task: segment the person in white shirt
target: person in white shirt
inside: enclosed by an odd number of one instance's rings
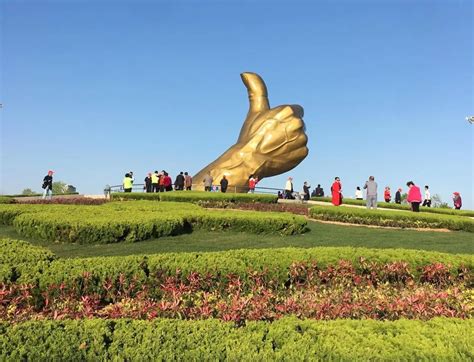
[[[288,177],[288,179],[285,185],[285,190],[286,198],[289,199],[294,199],[293,192],[293,185],[292,181],[293,179],[292,177]]]
[[[422,206],[431,207],[431,197],[428,185],[425,185],[424,198],[424,200]]]
[[[363,200],[363,193],[358,185],[355,192],[355,198],[358,200]]]

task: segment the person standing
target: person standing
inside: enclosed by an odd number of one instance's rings
[[[313,193],[314,193],[314,196],[319,197],[324,197],[324,191],[320,184],[318,184]]]
[[[333,183],[331,187],[332,201],[333,205],[338,206],[342,204],[342,185],[339,177],[335,177],[335,181]]]
[[[249,178],[248,187],[249,185],[249,192],[254,194],[256,185],[258,182],[258,177],[254,177],[254,175],[251,175]]]
[[[155,170],[155,172],[151,175],[152,191],[150,192],[159,192],[159,174],[157,170]]]
[[[168,173],[165,171],[164,170],[163,177],[163,183],[164,191],[171,191],[173,190],[172,185],[172,180]]]
[[[52,192],[53,176],[54,172],[51,170],[49,170],[47,174],[43,179],[43,182],[42,187],[44,190],[43,194],[42,199],[47,199],[45,198],[51,199],[53,194]]]
[[[144,189],[146,193],[148,193],[152,192],[152,173],[148,173],[144,180]]]
[[[124,178],[123,181],[123,186],[124,192],[132,192],[133,183],[132,178],[130,174],[131,173],[126,173]]]
[[[175,190],[184,190],[185,178],[183,172],[179,172],[181,173],[177,175],[175,181]]]
[[[220,182],[221,190],[222,193],[226,193],[228,186],[228,181],[225,175],[224,174]]]
[[[397,204],[401,204],[401,195],[402,189],[400,188],[399,187],[395,195],[395,203]]]
[[[192,177],[187,173],[189,172],[185,172],[185,189],[187,190],[191,190],[192,188]]]
[[[363,193],[359,186],[356,187],[355,195],[355,199],[358,200],[363,200]]]
[[[302,198],[306,201],[308,201],[310,198],[310,189],[311,187],[307,181],[305,181],[303,185],[303,191],[304,197]]]
[[[213,178],[210,173],[209,171],[204,178],[202,182],[204,183],[204,185],[205,191],[210,192],[212,189]]]
[[[159,192],[164,192],[165,190],[164,182],[165,178],[165,172],[163,169],[159,174]]]
[[[391,199],[391,191],[389,186],[386,186],[384,192],[384,199],[386,203],[390,203]]]
[[[363,188],[367,190],[366,201],[366,205],[367,209],[377,209],[377,188],[378,186],[375,180],[374,176],[370,176],[368,182],[367,180]]]
[[[409,188],[407,196],[407,200],[410,204],[411,202],[411,207],[413,212],[419,212],[419,207],[422,199],[421,192],[418,186],[415,185],[413,181],[410,181],[406,183]]]
[[[462,199],[459,192],[454,192],[453,194],[453,198],[454,208],[458,210],[460,210],[462,206]]]
[[[293,185],[292,181],[293,179],[292,177],[288,177],[288,178],[285,185],[285,198],[288,199],[294,199],[293,194]]]
[[[431,207],[431,197],[428,185],[425,185],[424,196],[424,198],[422,206]]]

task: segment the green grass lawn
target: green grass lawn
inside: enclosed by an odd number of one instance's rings
[[[49,243],[21,237],[16,232],[12,227],[0,226],[0,237],[7,237],[25,240],[37,245],[45,246],[61,257],[82,257],[145,254],[172,252],[215,251],[234,249],[276,248],[281,247],[351,246],[377,248],[399,248],[438,251],[452,253],[474,254],[474,234],[464,232],[434,232],[407,230],[380,229],[372,228],[325,224],[316,222],[309,222],[310,231],[303,235],[290,236],[268,235],[255,235],[238,232],[219,232],[197,231],[188,234],[171,237],[166,237],[133,243],[124,243],[92,245],[88,244],[83,245],[64,243]]]

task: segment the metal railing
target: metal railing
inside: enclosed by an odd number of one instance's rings
[[[283,189],[267,187],[263,187],[255,186],[255,193],[274,194],[278,194],[278,192],[284,192]],[[107,197],[110,193],[117,192],[124,192],[123,185],[114,185],[112,186],[106,185],[104,189],[104,193]],[[247,192],[248,187],[236,186],[230,186],[226,189],[228,193],[240,193]],[[145,184],[133,184],[132,188],[132,192],[146,192]],[[213,185],[211,192],[221,192],[220,185]],[[202,187],[202,185],[196,184],[192,184],[192,189],[196,187]],[[166,192],[171,192],[178,191],[174,189]],[[183,192],[187,192],[184,189]]]

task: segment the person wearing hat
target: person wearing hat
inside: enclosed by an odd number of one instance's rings
[[[458,210],[460,210],[462,206],[462,200],[459,192],[454,192],[453,194],[453,198],[454,208]]]
[[[53,173],[55,173],[51,170],[49,170],[47,175],[44,177],[42,187],[44,190],[42,199],[46,199],[48,196],[48,200],[52,198],[52,193]]]

